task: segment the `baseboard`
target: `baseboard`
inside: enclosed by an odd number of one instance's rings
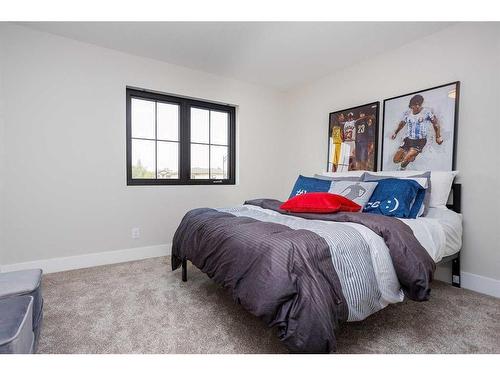
[[[4,272],[35,268],[40,268],[46,273],[50,273],[92,267],[102,265],[119,263],[136,260],[169,255],[171,251],[171,244],[164,244],[152,246],[142,247],[120,250],[86,254],[68,257],[46,259],[20,263],[9,264],[1,266],[1,271]]]
[[[467,289],[499,298],[500,298],[500,280],[490,278],[466,272],[461,272],[461,287]],[[435,279],[451,284],[452,275],[451,268],[451,263],[448,263],[437,266],[434,276]]]
[[[466,289],[472,290],[477,292],[500,298],[500,280],[498,280],[466,272],[461,272],[461,286]]]
[[[3,265],[0,268],[2,272],[6,272],[34,268],[40,268],[46,273],[50,273],[76,269],[92,267],[102,265],[119,263],[136,260],[169,255],[171,251],[171,244],[164,244],[152,246],[142,247],[120,250],[86,254],[68,257],[55,258]],[[500,298],[500,280],[490,278],[466,272],[461,272],[461,285],[463,288]],[[445,277],[443,281],[447,281]]]

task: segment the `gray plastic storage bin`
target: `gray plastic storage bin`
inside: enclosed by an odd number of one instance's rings
[[[23,296],[15,296],[0,299],[0,354],[29,354],[34,352],[35,339],[32,325],[33,307],[33,297],[27,295]]]
[[[32,317],[32,326],[35,338],[33,351],[36,352],[40,334],[43,317],[43,302],[41,286],[42,270],[38,269],[33,269],[31,270],[26,270],[2,273],[0,273],[0,300],[1,300],[7,297],[18,296],[30,296],[33,298]]]

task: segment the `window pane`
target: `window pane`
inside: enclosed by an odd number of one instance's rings
[[[157,154],[158,162],[157,160],[158,174],[158,178],[179,178],[179,143],[175,142],[158,142],[157,147],[158,147]]]
[[[137,138],[146,138],[155,139],[155,103],[156,102],[132,98],[132,103],[131,111],[132,131],[132,137]]]
[[[179,141],[179,105],[175,104],[171,104],[158,102],[157,105],[157,135],[158,139],[174,141]]]
[[[195,108],[191,108],[191,142],[209,143],[209,111],[207,110]]]
[[[228,145],[228,114],[225,112],[211,111],[210,118],[210,143],[213,144]]]
[[[228,147],[224,146],[210,146],[210,179],[228,179]]]
[[[205,145],[191,144],[191,179],[209,179],[209,146]]]
[[[142,140],[138,140],[132,139],[132,178],[148,178],[155,179],[155,141]]]

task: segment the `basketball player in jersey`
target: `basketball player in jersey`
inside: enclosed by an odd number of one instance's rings
[[[340,120],[341,118],[340,116],[339,119],[335,119],[333,120],[331,137],[333,145],[332,161],[333,167],[333,171],[336,171],[338,165],[340,161],[340,157],[341,145],[343,140],[342,135],[342,129]]]
[[[359,118],[355,124],[356,135],[355,140],[355,144],[356,170],[368,170],[368,165],[369,157],[373,154],[372,150],[374,146],[373,141],[375,136],[375,132],[373,124],[374,116],[366,116],[365,113],[360,113]]]
[[[391,137],[392,141],[396,139],[398,133],[406,126],[406,136],[393,158],[393,162],[400,165],[401,170],[405,170],[409,163],[413,162],[422,151],[427,142],[428,131],[431,126],[435,129],[436,143],[440,146],[443,142],[440,131],[440,127],[438,120],[434,114],[429,108],[423,107],[424,98],[420,95],[414,95],[409,102],[409,109],[403,115],[403,117]]]
[[[343,135],[344,135],[343,139],[345,144],[349,145],[350,149],[350,169],[352,169],[354,163],[355,155],[355,151],[356,129],[356,120],[354,119],[354,115],[351,111],[347,116],[347,121],[344,122],[344,130]]]

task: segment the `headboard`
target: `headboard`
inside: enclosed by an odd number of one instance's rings
[[[451,189],[451,203],[447,204],[447,207],[452,210],[458,213],[461,213],[461,184],[459,183],[453,183]]]

